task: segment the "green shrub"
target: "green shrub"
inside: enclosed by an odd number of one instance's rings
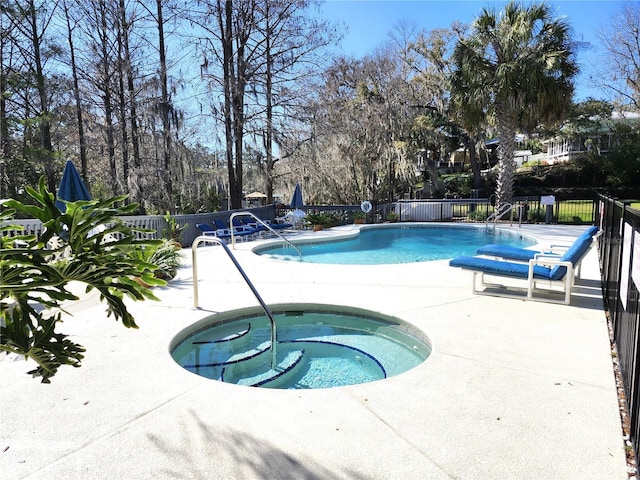
[[[545,221],[546,219],[546,211],[543,209],[530,209],[528,213],[528,220],[531,222],[536,223],[540,223]]]
[[[182,233],[188,226],[188,224],[183,225],[179,225],[174,217],[173,217],[168,210],[164,216],[165,221],[167,225],[167,228],[163,230],[163,237],[172,241],[177,244],[181,244],[181,237]]]
[[[100,293],[100,300],[107,304],[107,317],[112,315],[127,327],[138,328],[124,301],[125,296],[134,300],[157,299],[149,289],[138,284],[133,278],[139,277],[149,285],[166,285],[165,281],[155,278],[153,273],[158,267],[131,254],[134,249],[151,248],[160,242],[149,240],[137,240],[137,233],[148,233],[148,230],[128,226],[118,218],[123,215],[130,215],[139,207],[135,204],[119,206],[127,196],[114,197],[108,200],[67,202],[64,214],[54,205],[55,196],[47,190],[44,177],[40,179],[39,191],[26,187],[27,192],[36,205],[28,205],[12,199],[2,201],[3,211],[0,215],[0,233],[21,228],[10,223],[18,212],[41,221],[43,228],[41,236],[27,235],[12,237],[1,235],[0,277],[2,281],[0,292],[0,351],[17,354],[33,360],[37,366],[28,373],[48,384],[61,365],[80,366],[85,348],[71,341],[67,335],[54,331],[62,319],[62,303],[79,299],[67,286],[72,282],[81,282],[87,286],[86,292],[95,289]]]
[[[475,211],[467,213],[467,219],[472,220],[470,221],[484,222],[488,218],[488,214],[486,210],[475,210]]]
[[[386,220],[390,222],[394,222],[398,221],[399,217],[397,213],[394,211],[389,211],[386,216]]]

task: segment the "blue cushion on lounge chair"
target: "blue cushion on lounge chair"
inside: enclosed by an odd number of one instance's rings
[[[575,267],[590,248],[592,241],[592,237],[584,237],[580,236],[571,246],[559,259],[563,261],[570,261],[573,265]],[[566,272],[566,267],[562,266],[554,266],[551,272],[551,280],[558,280],[562,278]]]
[[[493,244],[489,244],[477,249],[476,253],[480,255],[484,255],[502,257],[515,260],[527,261],[534,258],[534,256],[540,252],[533,250],[505,245]]]
[[[581,234],[579,238],[589,238],[593,237],[597,232],[598,234],[599,228],[596,226],[590,226],[586,231]]]
[[[246,230],[244,227],[235,227],[231,228],[227,226],[225,222],[219,219],[213,218],[213,223],[219,231],[224,230],[227,237],[231,237],[231,233],[233,233],[233,236],[241,237],[248,236],[255,234],[257,231],[250,230],[247,226]]]
[[[223,221],[219,219],[215,218],[212,221],[214,225],[217,229],[227,229],[230,227]]]
[[[536,254],[547,253],[529,249],[497,244],[489,244],[477,249],[476,253],[480,255],[484,255],[505,258],[505,259],[521,261],[528,261],[534,258]],[[568,249],[585,241],[591,241],[593,236],[600,230],[597,226],[592,226],[580,235]],[[578,257],[579,260],[584,253]],[[560,253],[558,253],[558,257],[560,258]],[[575,267],[576,262],[573,262]]]
[[[273,229],[276,230],[281,229],[285,229],[293,227],[293,224],[289,223],[281,223],[275,222],[271,222],[267,225]]]
[[[215,229],[208,224],[196,223],[196,227],[201,231],[203,235],[211,236],[215,236],[219,238],[230,238],[230,234],[227,230]]]
[[[451,266],[481,271],[487,274],[494,274],[504,276],[508,276],[516,278],[528,278],[529,265],[524,263],[519,263],[494,260],[472,256],[461,256],[450,260],[449,265]],[[534,268],[534,278],[550,280],[551,273],[551,269],[547,267],[535,265]]]
[[[196,227],[204,234],[213,234],[216,230],[210,226],[211,225],[200,223],[196,223]]]

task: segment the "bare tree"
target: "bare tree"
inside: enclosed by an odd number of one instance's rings
[[[142,180],[140,177],[141,163],[139,140],[140,133],[139,132],[137,110],[137,98],[134,79],[129,36],[130,29],[133,22],[128,19],[126,6],[124,0],[120,0],[119,6],[122,53],[122,69],[121,76],[126,77],[126,95],[124,85],[121,89],[121,96],[128,99],[127,106],[123,106],[123,112],[127,113],[129,117],[133,163],[133,169],[125,168],[125,177],[130,194],[133,190],[133,196],[138,204],[140,213],[145,212],[144,203],[144,188]],[[127,144],[127,136],[126,119],[123,114],[123,144]],[[123,152],[123,158],[128,158],[128,155]]]
[[[171,125],[169,117],[170,105],[167,76],[167,67],[162,0],[156,0],[157,14],[158,42],[159,64],[159,78],[161,90],[160,104],[159,104],[162,123],[163,153],[162,172],[170,212],[175,214],[175,202],[173,199],[173,188],[171,174]]]
[[[359,202],[366,198],[377,201],[393,199],[415,180],[415,151],[409,141],[413,115],[412,108],[416,101],[404,68],[395,49],[388,47],[360,60],[343,58],[338,60],[327,70],[323,79],[323,85],[313,103],[309,105],[315,136],[313,144],[316,153],[307,154],[306,162],[313,162],[315,173],[305,171],[309,176],[307,195],[320,201]]]
[[[206,79],[213,98],[220,94],[222,105],[215,99],[212,103],[212,112],[221,118],[224,130],[224,140],[231,208],[241,208],[243,193],[243,158],[245,131],[247,89],[254,77],[256,58],[259,54],[254,37],[256,26],[256,0],[237,2],[230,0],[211,0],[199,2],[186,10],[185,15],[198,26],[198,30],[194,35],[194,41],[199,42],[199,51],[203,58],[201,66],[202,77]]]
[[[3,5],[3,14],[11,23],[11,28],[14,33],[11,37],[17,56],[21,57],[21,65],[22,71],[16,73],[22,80],[23,105],[24,119],[32,117],[38,129],[38,141],[28,146],[37,161],[42,162],[47,179],[47,186],[51,191],[55,191],[57,186],[54,170],[54,153],[51,138],[51,114],[49,88],[45,66],[46,61],[56,52],[55,48],[46,49],[45,45],[48,40],[47,33],[57,6],[56,2],[42,2],[38,3],[34,0],[27,0],[23,2],[17,0]],[[3,38],[3,43],[8,39]]]
[[[640,5],[633,2],[627,2],[620,13],[612,19],[609,27],[599,35],[607,53],[603,60],[605,70],[602,76],[602,86],[606,89],[613,92],[619,103],[626,104],[630,103],[636,109],[640,109]]]
[[[62,4],[67,30],[67,36],[69,47],[70,61],[70,65],[73,82],[73,88],[78,134],[82,175],[87,181],[87,143],[84,131],[83,114],[80,91],[78,70],[76,62],[75,51],[73,36],[74,27],[70,15],[70,11],[68,6],[66,0],[62,0]]]
[[[309,93],[307,80],[319,75],[326,62],[322,54],[324,47],[339,39],[339,32],[329,23],[310,16],[310,10],[316,6],[318,2],[307,0],[286,1],[282,0],[266,0],[258,4],[258,11],[259,16],[257,36],[263,49],[256,67],[256,77],[252,84],[257,103],[253,120],[255,134],[262,137],[262,145],[265,154],[260,157],[259,166],[264,175],[267,195],[269,203],[273,200],[273,192],[276,175],[275,166],[280,159],[289,154],[287,150],[291,147],[286,140],[290,126],[298,108],[306,101]]]

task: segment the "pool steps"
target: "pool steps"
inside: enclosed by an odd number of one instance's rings
[[[248,324],[247,328],[239,332],[234,332],[222,338],[213,340],[209,340],[197,341],[192,342],[193,345],[212,344],[235,341],[240,338],[247,336],[251,330],[251,324]]]
[[[223,372],[222,381],[233,383],[240,385],[257,387],[261,386],[265,386],[269,383],[272,382],[285,375],[291,374],[301,363],[304,356],[304,350],[295,350],[287,353],[284,359],[278,363],[275,369],[271,369],[250,377],[241,378],[237,380],[228,378],[225,374],[227,369]]]
[[[208,362],[198,362],[191,364],[184,365],[184,368],[193,369],[215,367],[220,367],[248,361],[270,350],[270,342],[267,341],[262,343],[256,347],[248,350],[245,350],[240,353],[235,353],[227,351],[227,349],[222,349],[217,352],[216,358]]]
[[[192,344],[207,349],[205,355],[209,358],[184,365],[184,367],[198,374],[220,381],[246,386],[262,387],[267,386],[276,386],[278,381],[295,374],[304,364],[305,348],[301,347],[304,343],[330,344],[348,348],[358,352],[370,358],[377,363],[385,379],[387,374],[384,368],[376,358],[346,342],[332,342],[324,340],[310,339],[290,340],[280,344],[301,345],[300,349],[295,349],[287,352],[284,358],[273,367],[265,354],[270,352],[270,340],[263,341],[253,348],[247,348],[246,344],[250,341],[251,323],[243,330],[229,333],[225,332],[225,336],[218,339],[193,341]]]
[[[210,370],[206,376],[216,380],[248,386],[264,386],[286,374],[290,374],[296,367],[300,365],[304,355],[304,350],[295,350],[288,352],[283,360],[278,362],[275,369],[270,368],[269,359],[265,359],[265,354],[270,352],[270,341],[265,341],[253,348],[249,349],[244,348],[242,352],[234,352],[237,348],[247,343],[251,327],[250,325],[245,329],[236,333],[229,334],[222,338],[214,340],[204,340],[191,342],[195,345],[215,345],[216,351],[214,356],[210,356],[208,360],[188,364],[183,367],[202,375],[206,369]],[[265,366],[261,373],[247,377],[243,376],[248,372],[253,372],[261,365]]]

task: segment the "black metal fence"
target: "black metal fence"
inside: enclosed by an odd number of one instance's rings
[[[623,381],[623,387],[628,407],[630,435],[637,459],[640,440],[640,333],[639,300],[640,276],[640,211],[631,208],[629,201],[621,201],[599,195],[598,204],[598,223],[603,231],[599,246],[600,262],[603,286],[603,297],[611,320],[613,340],[617,351],[617,357]]]
[[[382,209],[382,219],[386,219],[385,213],[393,209],[398,216],[400,221],[432,221],[482,222],[495,212],[494,202],[489,198],[478,198],[475,199],[405,200],[385,205]],[[544,196],[514,197],[511,213],[502,218],[506,221],[520,221],[528,223],[577,224],[592,225],[596,217],[596,203],[593,198],[575,199],[561,199],[557,197],[553,198],[551,204],[547,205]]]
[[[391,220],[391,212],[395,213],[394,221],[442,221],[465,222],[484,222],[495,210],[493,203],[488,198],[468,199],[409,200],[376,205],[366,216],[366,223],[378,223]],[[505,217],[504,221],[516,221],[540,223],[594,224],[596,216],[596,203],[593,199],[575,200],[557,200],[550,208],[544,205],[539,197],[521,197],[514,199],[514,208],[511,216]],[[227,222],[234,211],[173,216],[178,226],[186,226],[181,236],[181,242],[185,247],[190,246],[192,242],[200,233],[196,226],[197,223],[211,223],[214,218]],[[337,224],[353,223],[354,215],[362,210],[360,205],[329,205],[317,206],[309,205],[301,208],[306,212],[330,214]],[[154,215],[122,217],[128,224],[153,230],[149,237],[161,238],[168,226],[164,216]],[[286,215],[291,209],[277,210],[273,204],[262,207],[257,207],[247,210],[262,219],[269,220]],[[32,219],[15,219],[9,223],[23,226],[23,233],[40,235],[41,221]],[[5,235],[17,234],[17,232],[4,232]]]

